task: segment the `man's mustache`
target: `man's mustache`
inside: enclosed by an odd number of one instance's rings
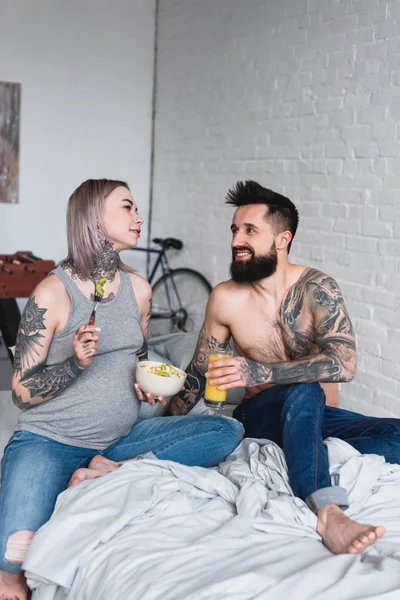
[[[241,247],[236,247],[232,249],[232,253],[234,257],[237,252],[245,251],[251,253],[253,257],[254,255],[254,251],[252,248],[243,246]]]

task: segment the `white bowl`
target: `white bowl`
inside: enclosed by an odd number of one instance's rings
[[[151,366],[160,366],[165,363],[153,361],[140,361],[136,367],[136,382],[145,393],[151,393],[155,396],[160,396],[169,397],[178,393],[181,389],[186,379],[186,372],[176,367],[174,367],[179,373],[181,377],[165,377],[158,375],[149,372],[140,366],[146,365]]]

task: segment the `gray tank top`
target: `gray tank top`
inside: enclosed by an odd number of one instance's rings
[[[103,450],[123,436],[127,434],[137,419],[140,405],[133,388],[135,368],[138,360],[136,354],[142,348],[143,342],[143,334],[140,325],[140,315],[130,279],[127,273],[120,271],[120,287],[114,299],[98,306],[96,314],[96,325],[101,328],[98,345],[98,351],[91,366],[87,369],[61,393],[55,398],[22,412],[16,430],[25,430],[51,438],[62,443],[90,449]],[[86,297],[66,274],[60,266],[52,272],[62,281],[71,300],[71,308],[67,323],[62,332],[55,334],[49,349],[46,366],[51,366],[62,362],[72,355],[72,338],[79,326],[88,322],[94,303]]]

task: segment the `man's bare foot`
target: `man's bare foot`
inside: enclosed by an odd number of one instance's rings
[[[338,506],[334,505],[328,505],[318,510],[317,516],[318,518],[317,527],[317,531],[322,538],[324,545],[334,554],[360,554],[369,546],[373,544],[387,532],[383,526],[374,526],[358,523],[348,518]]]
[[[27,600],[28,590],[25,579],[22,573],[8,573],[0,570],[0,600]]]

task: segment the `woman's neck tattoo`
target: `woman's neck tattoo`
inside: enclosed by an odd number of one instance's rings
[[[106,240],[101,240],[101,249],[99,253],[96,257],[91,269],[90,275],[89,277],[92,282],[96,283],[100,278],[105,277],[110,282],[115,279],[115,275],[118,269],[118,252],[113,247],[112,243]]]
[[[115,278],[116,273],[118,269],[118,251],[116,251],[110,241],[102,239],[100,243],[101,248],[93,263],[90,273],[89,278],[94,284],[101,278],[105,277],[111,283]],[[70,268],[72,280],[73,279],[87,280],[81,274],[77,272],[75,266],[69,258],[68,258],[60,263],[61,267],[65,270]]]

